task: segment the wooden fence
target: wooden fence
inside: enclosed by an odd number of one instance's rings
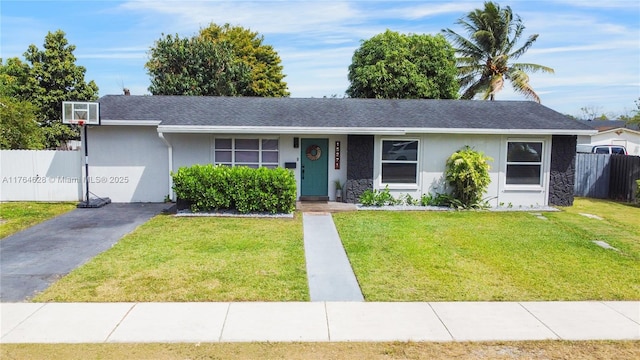
[[[577,196],[606,199],[611,199],[630,202],[634,202],[637,186],[635,180],[640,178],[640,156],[634,156],[578,153],[576,159],[576,167],[574,193]]]

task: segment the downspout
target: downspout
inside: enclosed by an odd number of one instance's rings
[[[172,179],[171,174],[173,171],[173,150],[172,146],[164,136],[163,132],[159,132],[158,135],[159,137],[167,147],[168,149],[168,161],[169,179],[169,183],[168,192],[170,199],[170,200],[175,201],[175,195],[173,191],[173,183]]]

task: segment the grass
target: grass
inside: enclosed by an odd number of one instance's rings
[[[0,204],[0,239],[4,238],[19,231],[27,228],[41,222],[49,219],[76,208],[75,203],[69,203],[65,202],[55,203],[31,202],[4,202]]]
[[[334,218],[350,260],[367,301],[516,301],[539,300],[640,300],[640,207],[605,201],[578,199],[573,207],[545,214],[545,219],[521,212],[404,212],[364,211],[334,214]],[[118,302],[122,301],[309,301],[305,268],[301,216],[292,219],[202,218],[179,218],[163,215],[156,217],[121,240],[117,245],[66,276],[33,300],[40,301]],[[605,241],[620,251],[606,250],[594,244],[593,240]],[[601,216],[603,220],[587,218],[581,212]]]
[[[612,202],[578,199],[575,205],[560,212],[546,213],[544,221],[529,213],[463,212],[386,212],[377,211],[335,214],[334,219],[355,273],[367,301],[517,301],[540,300],[640,300],[640,208]],[[606,250],[594,244],[592,240],[603,240],[621,251]],[[578,213],[587,213],[601,216],[603,220],[590,219]]]
[[[0,358],[5,359],[153,359],[159,360],[178,359],[373,359],[429,359],[433,360],[456,359],[464,360],[493,359],[574,359],[578,360],[591,359],[629,359],[640,358],[640,342],[626,341],[530,341],[528,342],[479,342],[475,343],[461,342],[439,343],[292,343],[226,343],[214,344],[210,343],[186,344],[2,344]]]
[[[223,218],[213,217],[186,218],[159,215],[122,239],[111,249],[99,255],[83,266],[73,271],[33,300],[37,301],[78,302],[130,302],[235,301],[309,301],[304,255],[301,217],[290,219]]]

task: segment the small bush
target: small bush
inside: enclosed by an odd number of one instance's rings
[[[210,165],[196,165],[180,168],[177,173],[172,173],[173,187],[178,198],[191,202],[191,211],[198,212],[214,211],[224,209],[234,209],[241,213],[261,212],[276,213],[289,213],[295,211],[296,185],[294,176],[291,171],[280,168],[275,169],[238,167],[216,166]]]
[[[452,195],[444,193],[440,193],[432,194],[423,194],[420,200],[420,205],[425,206],[434,206],[459,207],[459,202]]]
[[[639,203],[640,203],[640,179],[637,179],[636,182],[637,187],[636,190],[636,202]]]
[[[421,203],[420,199],[415,199],[408,193],[404,193],[406,194],[401,195],[398,201],[399,204],[403,204],[409,206],[417,206]]]
[[[486,192],[490,182],[489,167],[488,161],[492,161],[492,158],[486,156],[482,153],[474,150],[467,145],[450,156],[446,163],[446,180],[453,188],[452,196],[456,200],[452,205],[461,208],[468,208],[483,207],[482,195]]]
[[[380,191],[367,189],[359,198],[360,203],[364,206],[376,206],[395,205],[399,203],[391,194],[387,185],[384,190]]]

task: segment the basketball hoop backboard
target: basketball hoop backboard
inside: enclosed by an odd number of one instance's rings
[[[85,102],[67,101],[63,101],[62,122],[66,124],[91,125],[100,125],[99,116],[99,103],[95,102]]]

